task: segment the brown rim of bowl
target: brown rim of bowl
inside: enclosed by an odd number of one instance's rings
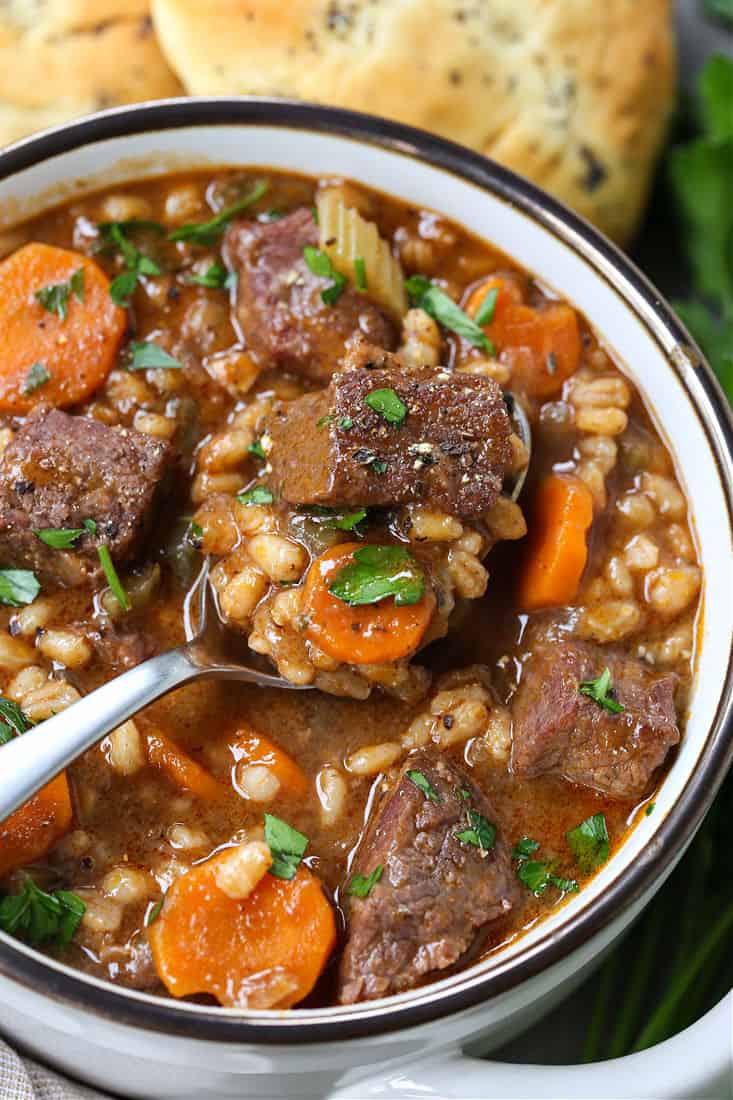
[[[733,757],[733,656],[729,662],[715,718],[697,765],[655,836],[655,840],[609,888],[566,926],[546,937],[522,955],[485,973],[470,974],[446,990],[427,986],[405,1001],[367,1003],[345,1009],[295,1011],[275,1018],[267,1013],[244,1016],[223,1010],[115,988],[112,984],[50,965],[41,955],[0,935],[0,975],[35,992],[42,990],[49,999],[125,1025],[165,1034],[219,1042],[281,1044],[328,1042],[381,1035],[462,1012],[515,987],[574,952],[639,899],[670,866],[695,833],[720,786]],[[692,400],[716,462],[726,500],[728,528],[733,530],[733,418],[722,391],[696,345],[659,292],[621,251],[584,220],[525,179],[474,152],[433,134],[366,114],[283,99],[236,97],[175,99],[111,109],[15,143],[0,154],[0,179],[5,179],[46,159],[98,141],[153,131],[220,125],[270,126],[329,134],[382,148],[421,161],[469,181],[525,213],[591,265],[599,277],[615,288],[660,348]]]

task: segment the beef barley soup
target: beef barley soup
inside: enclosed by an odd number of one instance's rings
[[[636,389],[580,315],[485,242],[439,216],[347,182],[224,170],[142,182],[57,207],[4,237],[0,275],[0,749],[106,680],[184,639],[184,601],[204,563],[231,646],[312,692],[275,692],[242,684],[198,682],[162,699],[119,728],[0,825],[0,928],[90,973],[126,987],[252,1009],[356,1002],[415,988],[498,949],[583,887],[646,812],[683,731],[702,577],[673,461]]]

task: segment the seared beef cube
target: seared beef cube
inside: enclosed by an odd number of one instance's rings
[[[170,444],[131,429],[110,427],[88,417],[69,415],[60,411],[40,408],[32,412],[0,457],[0,564],[35,569],[43,578],[74,586],[101,575],[96,546],[105,542],[116,565],[121,565],[138,551],[149,529],[155,508],[158,487],[170,463]],[[89,518],[97,524],[96,537],[85,532],[69,551],[49,548],[33,533],[34,529],[80,529]]]
[[[513,710],[513,772],[519,776],[531,777],[554,772],[570,781],[595,789],[615,799],[637,799],[643,796],[656,769],[663,763],[669,749],[679,741],[674,700],[676,676],[656,673],[641,662],[615,651],[549,633],[539,637],[531,647],[531,655],[525,663]],[[607,667],[611,673],[612,699],[625,709],[614,714],[580,691],[579,684],[599,678]]]
[[[261,364],[298,373],[316,382],[325,383],[341,365],[347,339],[361,332],[374,343],[390,349],[396,345],[397,334],[394,323],[364,295],[347,286],[333,304],[325,304],[320,295],[333,281],[311,273],[304,259],[304,246],[318,247],[318,230],[310,208],[301,208],[271,223],[237,222],[227,232],[225,251],[229,265],[238,273],[237,320],[248,349]]]
[[[339,1002],[350,1003],[396,994],[412,988],[458,962],[487,924],[508,913],[516,902],[517,890],[508,849],[499,834],[485,833],[472,814],[480,814],[490,827],[497,824],[489,799],[458,764],[434,750],[420,750],[410,755],[392,791],[385,796],[358,854],[352,873],[368,876],[381,864],[382,875],[365,898],[349,896],[347,938],[339,973]],[[457,836],[478,829],[485,849]]]
[[[268,429],[273,444],[269,456],[275,490],[289,503],[334,506],[391,506],[417,501],[458,516],[478,516],[495,503],[512,460],[510,419],[498,384],[484,377],[423,368],[407,372],[397,368],[348,370],[336,375],[326,390],[285,403],[276,409]],[[408,411],[401,423],[392,423],[366,402],[373,391],[392,390]]]

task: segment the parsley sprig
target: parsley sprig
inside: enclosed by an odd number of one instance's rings
[[[398,607],[419,603],[425,593],[425,577],[417,561],[403,547],[391,546],[367,545],[354,551],[351,561],[339,570],[329,585],[329,591],[339,599],[352,606],[375,604],[391,596]]]
[[[117,306],[126,308],[141,276],[159,276],[162,272],[157,262],[140,251],[130,239],[130,234],[144,229],[158,234],[165,233],[163,228],[158,222],[135,219],[125,221],[101,223],[97,226],[104,248],[118,251],[124,260],[124,270],[110,283],[110,297]]]
[[[303,256],[307,266],[312,273],[319,277],[331,280],[331,284],[321,291],[321,300],[328,305],[334,305],[345,289],[347,280],[333,265],[329,256],[324,252],[312,246],[305,246],[303,250]]]
[[[466,314],[446,293],[424,276],[415,275],[406,280],[405,286],[413,305],[422,309],[446,328],[467,340],[471,344],[493,356],[496,352],[494,346],[478,323]]]
[[[47,312],[57,315],[62,322],[66,320],[69,301],[72,294],[76,297],[78,301],[84,303],[84,267],[79,267],[71,276],[68,281],[45,286],[34,293],[35,298]]]
[[[264,818],[264,826],[265,840],[270,848],[273,860],[269,873],[275,877],[287,880],[294,878],[301,860],[305,853],[309,842],[307,837],[284,821],[266,812]]]
[[[173,242],[186,242],[198,245],[207,246],[213,245],[224,232],[231,220],[262,197],[268,189],[269,185],[268,181],[259,181],[249,192],[237,201],[221,210],[218,214],[205,222],[197,223],[187,223],[169,233],[168,239]]]
[[[0,901],[0,929],[8,934],[22,938],[33,946],[51,948],[60,952],[71,942],[80,924],[87,907],[77,894],[64,890],[58,890],[48,893],[35,884],[30,877],[26,876],[21,893],[5,895]]]
[[[614,690],[610,670],[607,666],[597,678],[580,682],[578,689],[579,693],[592,699],[598,706],[612,714],[619,714],[625,712],[625,707],[616,700],[612,694]]]

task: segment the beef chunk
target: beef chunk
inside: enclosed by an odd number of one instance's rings
[[[513,710],[513,773],[530,778],[545,773],[558,773],[568,780],[595,789],[617,799],[638,799],[644,794],[654,771],[662,764],[670,747],[679,741],[674,701],[675,675],[655,673],[642,663],[618,652],[551,633],[540,634],[531,645],[531,655],[524,666]],[[580,682],[598,678],[607,666],[611,673],[614,699],[624,707],[623,713],[611,713],[589,697],[578,692]]]
[[[58,410],[38,409],[29,415],[0,458],[0,564],[34,569],[44,578],[72,586],[100,576],[101,570],[96,550],[97,542],[106,542],[115,564],[120,565],[133,556],[144,541],[155,507],[158,487],[168,467],[172,453],[169,444],[133,430],[109,427],[91,418],[69,415]],[[48,547],[33,534],[33,529],[81,528],[87,518],[97,523],[97,538],[85,533],[69,552]]]
[[[288,503],[336,506],[388,506],[418,501],[459,516],[479,516],[495,503],[512,460],[510,419],[500,389],[492,379],[425,368],[409,371],[380,367],[348,370],[336,375],[326,390],[285,403],[276,409],[268,429],[273,445],[269,456],[276,490]],[[395,425],[369,406],[365,400],[374,390],[393,389],[408,411],[402,423]]]
[[[225,251],[229,264],[238,272],[237,320],[248,349],[261,363],[300,374],[316,382],[326,383],[334,371],[339,369],[348,339],[361,332],[375,344],[388,348],[396,346],[397,333],[393,322],[363,295],[350,288],[345,289],[332,306],[322,302],[321,293],[332,281],[315,275],[309,269],[303,257],[304,246],[318,247],[318,231],[310,209],[302,208],[271,223],[237,222],[227,232]]]
[[[458,839],[455,834],[471,827],[470,810],[478,812],[493,825],[496,819],[488,799],[457,763],[432,749],[412,752],[392,791],[386,795],[356,859],[354,872],[368,875],[381,863],[384,873],[366,898],[349,898],[348,935],[339,973],[339,1002],[350,1003],[386,996],[409,989],[457,962],[472,945],[483,926],[510,911],[518,893],[508,850],[499,834],[488,852]],[[420,773],[430,786],[431,798],[410,779],[407,772]]]

